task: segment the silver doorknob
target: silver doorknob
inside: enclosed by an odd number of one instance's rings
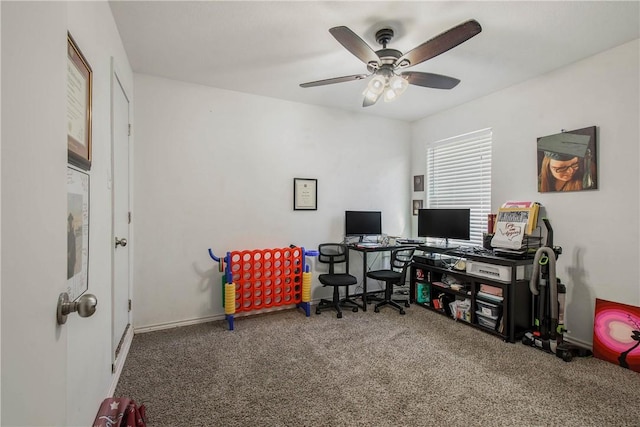
[[[67,319],[67,315],[73,312],[77,312],[82,317],[89,317],[95,313],[97,304],[97,298],[92,294],[87,294],[83,295],[74,302],[70,302],[68,293],[64,292],[59,295],[57,310],[57,323],[60,325],[65,324]]]
[[[125,238],[120,239],[116,237],[115,240],[115,246],[117,249],[118,245],[125,247],[127,244],[127,239]]]

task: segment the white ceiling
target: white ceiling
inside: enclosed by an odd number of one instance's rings
[[[337,1],[331,2],[309,1],[110,1],[111,8],[134,72],[147,74],[229,90],[411,121],[433,114],[529,79],[640,37],[640,2],[558,1],[519,2],[515,1],[488,2],[420,1]],[[368,81],[354,81],[312,88],[300,88],[300,83],[367,72],[366,66],[333,38],[328,29],[335,26],[347,26],[377,51],[381,46],[375,42],[374,32],[383,27],[391,27],[396,34],[387,47],[406,52],[438,34],[469,19],[476,19],[483,27],[482,33],[440,56],[407,69],[447,75],[460,79],[461,83],[451,91],[412,86],[395,102],[387,103],[381,101],[372,107],[362,108],[362,93]]]

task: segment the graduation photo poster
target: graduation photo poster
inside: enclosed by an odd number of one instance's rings
[[[571,131],[563,131],[557,134],[537,138],[538,192],[557,192],[593,190],[598,188],[597,171],[596,125]]]

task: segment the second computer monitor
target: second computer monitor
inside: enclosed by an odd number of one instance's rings
[[[470,240],[470,209],[458,208],[442,208],[440,209],[420,209],[418,212],[418,236],[423,237],[442,238],[447,239]]]
[[[379,211],[345,211],[345,236],[361,236],[359,237],[382,235],[382,213]]]

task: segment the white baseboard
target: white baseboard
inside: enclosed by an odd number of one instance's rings
[[[179,327],[192,325],[204,323],[221,320],[225,320],[225,314],[216,315],[198,318],[163,323],[151,325],[135,328],[135,334],[144,333],[168,329]]]
[[[114,371],[112,375],[112,380],[107,396],[109,397],[113,397],[116,388],[121,374],[123,369],[124,364],[134,336],[133,328],[129,327],[123,339],[121,348],[117,358],[114,364]]]
[[[566,334],[563,335],[563,340],[567,342],[592,351],[593,343],[591,342],[587,342],[576,338]]]
[[[185,326],[211,322],[214,321],[225,320],[225,315],[223,314],[216,315],[177,321],[163,323],[135,328],[135,334],[144,333],[168,329]],[[296,305],[285,305],[287,306],[282,306],[265,309],[239,313],[234,315],[234,319],[242,318],[243,317],[280,311],[285,310],[295,309]],[[317,300],[310,303],[313,305],[317,304]]]

